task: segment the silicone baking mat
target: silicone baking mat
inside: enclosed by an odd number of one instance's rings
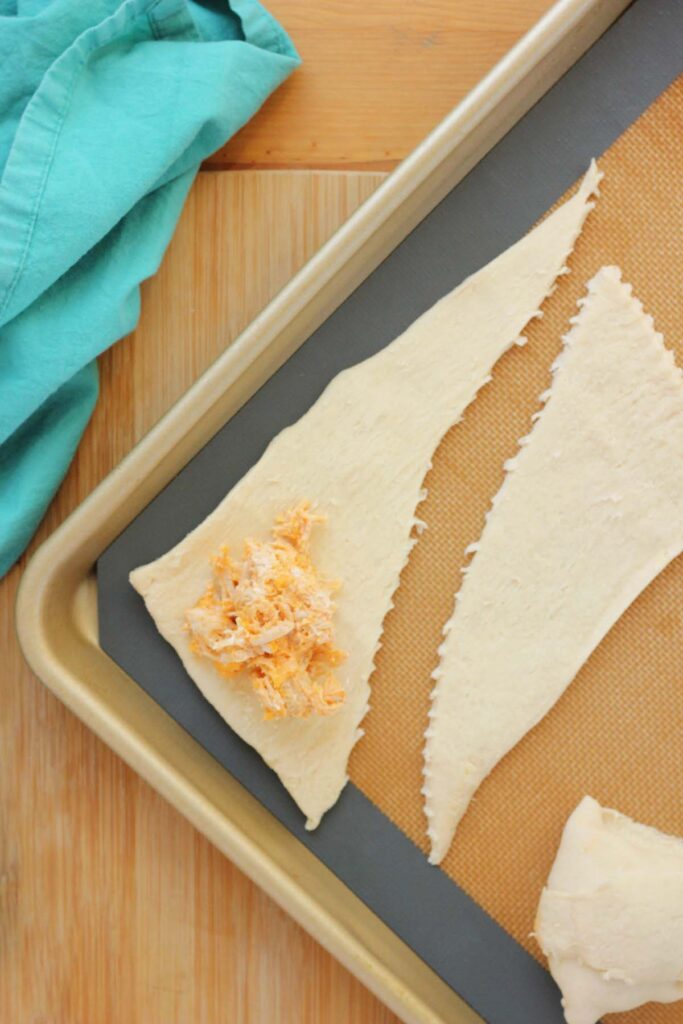
[[[683,367],[683,76],[674,83],[599,161],[604,174],[600,198],[569,263],[571,271],[543,307],[544,316],[527,329],[528,347],[512,350],[497,364],[494,379],[442,441],[425,484],[430,495],[417,511],[428,527],[404,571],[394,608],[385,621],[384,640],[372,682],[372,709],[364,723],[365,737],[352,754],[350,777],[422,850],[427,850],[420,788],[422,784],[422,735],[426,726],[430,684],[443,624],[450,615],[466,546],[480,535],[491,499],[503,481],[503,463],[516,453],[519,438],[528,434],[541,392],[550,385],[550,368],[586,283],[605,262],[618,264]],[[672,563],[632,605],[588,661],[562,699],[532,733],[509,754],[479,790],[441,867],[534,954],[539,950],[529,933],[539,894],[550,869],[563,823],[586,792],[636,818],[683,836],[683,556]],[[640,1014],[638,1021],[681,1021],[681,1006],[674,1011]]]
[[[441,870],[427,866],[421,794],[422,745],[433,669],[443,623],[451,612],[467,545],[479,536],[490,501],[503,480],[503,464],[529,429],[564,331],[589,278],[604,263],[617,263],[683,365],[683,82],[683,6],[663,0],[638,0],[623,17],[367,280],[110,547],[98,564],[101,644],[127,671],[309,846],[491,1024],[561,1021],[559,1000],[530,936],[535,910],[566,817],[584,793],[665,830],[683,834],[683,762],[679,748],[683,727],[683,558],[671,564],[617,623],[555,708],[495,770],[476,795]],[[570,269],[527,332],[528,345],[511,350],[497,365],[493,379],[441,443],[426,483],[429,493],[418,514],[429,524],[402,575],[372,682],[372,708],[350,764],[351,784],[315,834],[304,833],[299,813],[261,760],[234,736],[196,690],[170,648],[163,643],[127,579],[128,570],[163,553],[208,513],[274,434],[308,407],[335,372],[382,347],[436,298],[520,236],[575,180],[593,155],[601,154],[602,194],[570,261]],[[673,1024],[681,1019],[679,1006],[651,1006],[622,1016],[633,1024]]]

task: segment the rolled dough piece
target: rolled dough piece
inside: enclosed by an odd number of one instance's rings
[[[683,548],[683,377],[653,324],[614,267],[606,267],[594,277],[554,369],[554,379],[534,427],[506,468],[509,472],[493,504],[444,633],[426,736],[424,788],[432,862],[439,863],[447,852],[457,826],[478,786],[505,754],[549,711],[603,637],[639,593]]]
[[[540,900],[535,927],[536,937],[549,962],[550,971],[562,992],[566,1024],[595,1024],[603,1014],[630,1010],[649,1001],[668,1002],[683,999],[683,840],[638,823],[616,811],[603,808],[587,795],[568,819],[552,870]]]
[[[368,707],[369,679],[380,642],[382,624],[414,540],[411,536],[423,481],[436,446],[488,379],[496,361],[520,336],[561,273],[589,210],[601,174],[593,163],[576,194],[525,237],[433,306],[383,351],[337,376],[307,413],[273,440],[261,458],[208,518],[165,556],[132,572],[130,581],[144,598],[161,634],[175,649],[196,685],[232,728],[274,769],[306,817],[308,828],[316,828],[323,813],[335,803],[347,779],[347,761]],[[307,499],[327,516],[327,523],[313,534],[311,557],[322,577],[341,581],[335,620],[337,645],[349,656],[336,674],[347,695],[341,709],[328,717],[266,721],[249,681],[238,676],[227,682],[212,665],[191,652],[183,626],[185,611],[204,593],[210,574],[209,559],[223,544],[240,553],[245,538],[267,539],[276,516]]]

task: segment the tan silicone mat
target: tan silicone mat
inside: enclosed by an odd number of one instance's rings
[[[551,366],[587,281],[603,264],[618,264],[683,366],[683,75],[629,128],[598,162],[605,174],[600,198],[570,259],[570,270],[527,331],[528,345],[511,350],[497,365],[492,380],[440,445],[426,483],[430,494],[418,512],[428,525],[405,568],[393,610],[385,622],[384,643],[372,681],[372,709],[364,724],[366,734],[353,753],[350,774],[353,782],[419,846],[427,850],[421,793],[423,733],[426,727],[430,681],[443,624],[450,615],[467,545],[478,538],[492,497],[503,481],[503,462],[516,453],[518,438],[528,433],[540,393],[549,385]],[[484,783],[463,820],[442,868],[528,950],[540,955],[531,934],[539,894],[547,876],[566,817],[585,793],[646,823],[683,836],[683,555],[656,579],[613,628],[551,713],[511,752]],[[680,1024],[683,1012],[680,1004],[647,1006],[609,1019],[631,1024]]]

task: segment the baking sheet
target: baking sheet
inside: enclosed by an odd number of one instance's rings
[[[675,2],[640,0],[409,237],[134,522],[99,560],[98,579],[102,645],[127,671],[308,845],[488,1021],[561,1020],[556,991],[545,972],[510,935],[527,944],[535,905],[564,817],[585,789],[654,824],[683,833],[683,820],[676,824],[681,786],[667,759],[667,786],[645,785],[663,756],[661,703],[651,693],[672,694],[683,666],[663,648],[649,589],[595,654],[588,683],[581,676],[546,723],[558,722],[546,737],[545,722],[504,762],[482,790],[442,871],[429,867],[413,840],[422,843],[423,823],[417,786],[429,680],[440,624],[448,616],[464,544],[477,537],[484,512],[499,483],[503,459],[512,453],[545,384],[552,355],[591,267],[605,261],[619,261],[659,326],[673,339],[680,333],[680,257],[681,91],[677,85],[609,152],[603,201],[589,223],[572,265],[576,270],[547,305],[546,316],[529,330],[530,344],[504,358],[494,380],[443,443],[429,481],[431,500],[420,510],[432,527],[413,553],[385,631],[385,645],[373,683],[373,709],[351,763],[352,784],[315,834],[304,833],[299,813],[261,760],[234,736],[199,695],[126,582],[129,569],[162,553],[202,519],[258,456],[275,432],[301,415],[335,373],[382,347],[442,294],[520,236],[579,175],[592,155],[603,152],[682,69],[683,11]],[[599,713],[629,722],[645,770],[635,772],[633,746],[606,743],[601,732],[574,726],[578,720],[593,726],[596,686],[604,676]],[[675,579],[663,606],[673,652],[682,649]],[[405,647],[406,615],[423,617],[427,636],[419,650]],[[638,1022],[673,1021],[671,1007],[642,1010]],[[584,695],[587,705],[573,710],[574,692]],[[658,244],[658,217],[667,240]],[[666,585],[675,565],[654,586]],[[681,722],[674,706],[673,733]],[[605,650],[615,657],[605,670]]]

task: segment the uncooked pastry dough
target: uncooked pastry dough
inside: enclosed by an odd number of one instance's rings
[[[603,1014],[629,1010],[649,1001],[668,1002],[683,999],[683,840],[637,823],[614,810],[605,809],[587,795],[568,819],[551,873],[540,900],[535,928],[537,940],[548,958],[550,970],[562,992],[567,1024],[595,1024]]]
[[[256,750],[275,771],[306,816],[309,829],[317,826],[323,813],[334,804],[347,779],[347,762],[368,706],[369,679],[380,640],[382,624],[413,542],[411,536],[423,481],[438,442],[486,382],[496,361],[519,337],[560,274],[590,208],[600,175],[593,163],[576,194],[525,237],[433,306],[389,346],[368,360],[337,375],[307,414],[273,440],[261,458],[206,520],[165,556],[132,572],[131,583],[142,594],[161,634],[173,645],[195,683],[233,729]],[[204,593],[210,573],[209,557],[224,544],[239,552],[246,536],[267,538],[276,516],[304,500],[313,502],[328,520],[312,539],[311,557],[322,576],[343,583],[337,597],[336,642],[349,656],[337,675],[348,696],[341,709],[332,716],[266,721],[249,681],[238,676],[228,683],[211,664],[191,652],[183,626],[185,611]]]
[[[599,642],[638,594],[683,548],[683,381],[671,354],[614,266],[596,274],[556,364],[553,384],[529,437],[525,438],[493,505],[461,588],[441,648],[425,749],[425,793],[432,862],[440,863],[476,788],[506,753],[550,710]]]

